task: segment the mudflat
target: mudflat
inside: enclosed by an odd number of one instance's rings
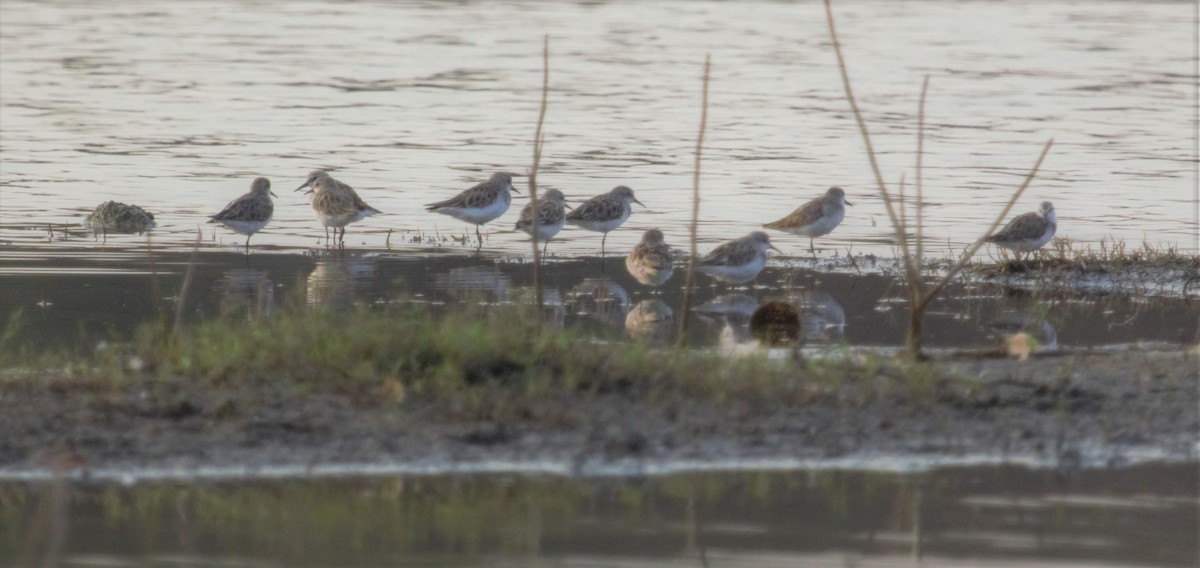
[[[64,468],[82,475],[101,470],[167,469],[184,473],[205,468],[253,471],[269,467],[316,467],[340,464],[362,464],[436,470],[478,469],[487,464],[549,464],[584,474],[616,468],[632,473],[671,463],[731,467],[744,460],[759,463],[892,457],[903,461],[975,459],[1036,463],[1067,468],[1116,466],[1144,460],[1195,461],[1200,423],[1200,356],[1193,350],[1129,350],[1036,356],[1025,361],[998,357],[936,359],[897,371],[886,366],[864,368],[851,357],[844,363],[861,371],[851,379],[808,384],[805,365],[796,365],[793,380],[761,389],[747,383],[719,391],[656,386],[654,376],[626,376],[571,388],[545,388],[533,393],[519,381],[489,380],[467,385],[451,394],[410,392],[397,380],[356,382],[354,387],[315,390],[285,378],[264,375],[216,382],[180,376],[127,379],[115,384],[42,373],[38,376],[9,376],[0,383],[0,475],[18,475]]]

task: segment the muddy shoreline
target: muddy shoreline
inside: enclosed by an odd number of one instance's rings
[[[349,469],[411,471],[546,471],[569,474],[646,473],[676,469],[738,469],[740,462],[772,468],[824,463],[906,469],[941,463],[992,461],[1074,469],[1125,465],[1150,460],[1196,462],[1200,427],[1200,387],[1197,351],[1172,350],[1044,356],[1025,361],[991,358],[933,362],[942,375],[923,392],[845,387],[815,396],[805,405],[791,405],[735,394],[721,401],[676,394],[642,399],[634,388],[524,400],[500,386],[473,393],[495,399],[515,420],[497,421],[456,414],[451,407],[413,396],[399,403],[358,393],[305,393],[290,383],[261,380],[217,388],[192,381],[154,379],[113,388],[48,378],[3,381],[0,397],[7,409],[0,417],[0,478],[40,477],[57,470],[81,477],[138,477],[137,471],[184,477],[209,473],[350,473]]]

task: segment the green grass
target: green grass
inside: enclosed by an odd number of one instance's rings
[[[188,328],[173,336],[168,325],[145,325],[132,341],[69,360],[51,355],[17,352],[0,345],[3,382],[55,381],[69,386],[114,391],[131,388],[198,389],[208,392],[284,391],[287,397],[323,394],[345,395],[363,404],[398,404],[419,399],[468,417],[505,419],[536,414],[535,419],[560,420],[569,402],[601,395],[615,395],[650,404],[687,400],[719,403],[735,401],[751,404],[798,404],[836,391],[855,400],[865,400],[884,392],[931,393],[939,379],[931,368],[858,353],[799,364],[770,361],[763,357],[728,359],[707,351],[655,349],[632,341],[601,341],[578,332],[539,326],[528,309],[515,305],[439,312],[425,306],[341,313],[293,308],[260,320],[215,319]]]

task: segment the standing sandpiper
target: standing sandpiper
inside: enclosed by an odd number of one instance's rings
[[[538,200],[538,207],[539,211],[536,228],[538,240],[543,241],[543,255],[550,239],[560,232],[564,225],[565,209],[570,208],[565,203],[565,196],[560,190],[550,189],[543,194]],[[531,202],[522,209],[515,227],[520,230],[532,236],[534,231],[533,212],[533,203]]]
[[[449,199],[425,205],[428,211],[444,214],[469,223],[475,224],[478,243],[482,246],[482,238],[479,227],[498,218],[508,210],[512,199],[511,192],[516,190],[512,184],[513,174],[505,172],[496,172],[487,181],[478,184]]]
[[[585,202],[565,217],[567,222],[587,230],[601,232],[605,235],[602,239],[602,257],[604,250],[607,233],[617,228],[627,220],[631,213],[631,204],[636,203],[646,206],[636,199],[632,189],[624,185],[617,186],[609,192],[592,198]]]
[[[645,232],[640,243],[634,247],[626,259],[626,267],[631,276],[641,284],[656,288],[667,281],[673,274],[673,261],[669,247],[665,244],[663,232],[654,228]]]
[[[754,231],[743,237],[722,244],[700,260],[697,264],[696,269],[718,280],[734,284],[741,284],[754,279],[765,268],[769,249],[780,250],[770,243],[769,235],[761,231]]]
[[[259,177],[253,181],[249,192],[232,201],[220,212],[210,217],[209,223],[219,223],[240,234],[247,235],[246,246],[247,253],[251,236],[266,226],[272,218],[273,212],[273,204],[271,196],[275,195],[270,189],[270,181],[264,177]]]
[[[326,229],[327,243],[329,238],[328,231],[332,227],[334,239],[339,245],[344,246],[345,226],[351,223],[382,212],[366,204],[357,194],[352,187],[329,176],[324,170],[314,170],[307,177],[305,182],[294,191],[299,191],[307,187],[311,188],[307,193],[313,194],[311,205],[318,220]],[[339,238],[338,228],[342,229]]]
[[[820,197],[807,202],[787,216],[777,221],[763,225],[766,228],[810,237],[810,252],[815,253],[813,239],[827,234],[834,230],[844,218],[846,205],[851,205],[845,198],[845,191],[840,186],[832,186]]]
[[[1055,234],[1057,226],[1056,216],[1054,208],[1050,201],[1043,201],[1039,211],[1024,213],[1014,218],[998,232],[986,238],[987,241],[1015,252],[1020,262],[1022,252],[1031,252],[1040,248],[1049,242]]]

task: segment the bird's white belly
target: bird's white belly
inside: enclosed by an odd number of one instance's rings
[[[795,234],[812,238],[823,236],[831,232],[843,221],[845,212],[843,208],[833,213],[821,217],[814,222],[810,224],[798,227],[791,231]]]
[[[560,232],[563,226],[560,222],[559,224],[549,225],[539,225],[537,231],[537,238],[543,241],[551,239]],[[526,225],[521,228],[524,233],[532,235],[532,226]]]
[[[587,230],[605,233],[613,231],[623,224],[630,217],[630,210],[626,207],[620,216],[616,218],[607,220],[571,220],[570,222],[575,225]]]
[[[696,269],[718,280],[730,283],[737,284],[744,283],[754,279],[763,269],[766,263],[766,259],[765,255],[759,255],[752,261],[742,265],[734,266],[700,266]]]
[[[1039,237],[1034,239],[1015,241],[1004,243],[997,243],[1006,248],[1019,252],[1031,252],[1040,249],[1052,239],[1056,231],[1056,224],[1049,224],[1043,234]]]
[[[270,220],[262,221],[225,220],[220,221],[220,223],[239,234],[247,235],[251,235],[257,232],[266,226]]]
[[[465,208],[445,207],[437,209],[436,212],[445,214],[460,220],[477,225],[485,224],[498,218],[506,212],[510,205],[511,197],[506,198],[501,197],[485,207],[477,208]]]
[[[649,267],[632,262],[627,258],[626,263],[626,267],[631,276],[641,284],[649,286],[658,286],[670,279],[674,271],[673,267],[669,266],[663,269],[658,269]]]
[[[318,211],[314,211],[316,219],[325,227],[340,228],[358,219],[357,213],[327,213]]]

